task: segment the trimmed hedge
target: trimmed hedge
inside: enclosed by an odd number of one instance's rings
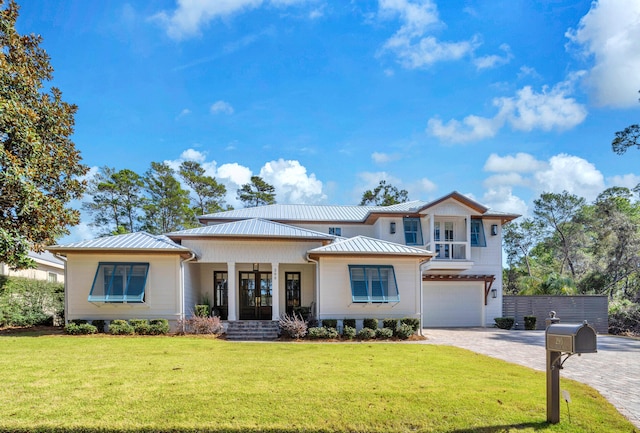
[[[114,320],[110,322],[109,329],[109,333],[113,335],[133,335],[135,332],[134,327],[125,320]]]
[[[383,320],[383,328],[388,328],[392,330],[393,330],[397,327],[398,323],[398,319],[388,318],[384,319]]]
[[[405,324],[410,326],[413,330],[415,332],[419,330],[420,328],[420,321],[418,318],[406,317],[407,318],[402,318],[400,321],[401,324]]]
[[[96,326],[86,323],[81,323],[79,324],[72,321],[65,325],[64,330],[66,334],[73,335],[83,335],[94,334],[98,332]]]
[[[337,329],[337,319],[322,319],[322,326],[326,328],[332,328]]]
[[[375,331],[378,327],[378,319],[374,318],[367,318],[363,319],[363,328],[367,328]]]
[[[343,338],[350,340],[354,339],[356,336],[356,331],[355,327],[348,326],[344,326],[343,328],[343,332],[342,334]]]
[[[524,316],[524,322],[525,330],[536,330],[536,326],[537,318],[536,316]]]
[[[392,338],[394,333],[393,329],[392,329],[386,327],[382,328],[378,328],[375,332],[375,335],[376,339],[388,339]]]
[[[515,320],[513,317],[497,317],[499,318],[494,318],[495,323],[496,321],[496,326],[501,329],[505,329],[508,330],[512,328],[514,324]]]
[[[370,328],[366,327],[363,327],[357,334],[358,339],[363,340],[369,340],[375,338],[377,332]],[[376,319],[376,323],[377,325],[377,321]]]
[[[343,318],[343,328],[350,327],[355,329],[356,327],[356,319],[349,319],[345,318],[344,320]]]
[[[395,332],[396,336],[400,339],[405,340],[412,336],[415,332],[415,331],[411,325],[405,323],[402,323],[396,328]]]

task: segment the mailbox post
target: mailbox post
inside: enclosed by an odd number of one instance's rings
[[[546,368],[547,398],[547,421],[554,424],[560,422],[560,369],[562,369],[562,355],[566,354],[567,358],[573,354],[592,353],[597,353],[597,342],[595,329],[589,325],[586,321],[582,324],[559,324],[559,319],[555,318],[555,314],[552,314],[551,320],[547,319],[547,327],[545,332],[546,350],[546,357],[547,361]]]

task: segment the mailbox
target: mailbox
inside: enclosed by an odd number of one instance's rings
[[[551,324],[546,331],[546,349],[549,351],[562,352],[571,354],[592,353],[597,353],[597,339],[595,329],[586,323],[580,324]]]

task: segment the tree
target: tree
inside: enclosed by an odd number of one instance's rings
[[[92,225],[103,229],[101,235],[113,234],[129,233],[138,229],[138,223],[144,202],[143,190],[144,184],[143,179],[136,173],[128,169],[117,171],[109,167],[102,167],[98,173],[90,180],[87,193],[92,197],[92,201],[83,203],[83,209],[87,210],[94,218]]]
[[[636,124],[633,124],[621,131],[616,132],[614,140],[612,142],[612,148],[614,152],[621,155],[625,153],[629,147],[637,146],[640,150],[640,125]]]
[[[44,91],[44,82],[52,80],[53,72],[49,57],[40,44],[43,38],[38,35],[19,35],[15,28],[19,8],[15,1],[10,0],[6,8],[0,11],[0,124],[0,260],[13,268],[23,268],[35,265],[27,256],[29,250],[43,251],[45,246],[53,243],[61,236],[69,233],[68,227],[79,224],[79,212],[69,207],[70,201],[81,197],[86,185],[80,178],[88,171],[71,139],[77,107],[62,100],[62,92],[53,86],[48,93]]]
[[[508,263],[513,266],[519,262],[524,261],[527,275],[531,278],[532,272],[530,258],[531,250],[539,241],[541,230],[539,223],[529,218],[526,218],[519,222],[512,222],[504,226],[503,231],[503,241]]]
[[[381,180],[378,186],[372,190],[368,190],[364,192],[360,204],[362,206],[367,205],[388,206],[396,204],[403,203],[408,201],[408,192],[405,190],[399,190],[394,186],[390,184],[387,184],[385,180]]]
[[[244,203],[245,207],[255,207],[265,205],[274,204],[276,203],[275,196],[275,188],[271,185],[267,183],[259,176],[251,176],[251,182],[243,185],[237,192],[238,199]]]
[[[560,194],[554,193],[542,193],[539,199],[534,200],[534,213],[535,219],[541,226],[546,228],[550,237],[546,240],[551,248],[559,252],[560,268],[558,273],[562,274],[566,264],[569,268],[573,279],[575,280],[577,271],[576,266],[583,233],[581,225],[574,219],[585,203],[585,199],[564,191]]]
[[[151,167],[145,174],[144,180],[148,199],[144,207],[144,229],[155,234],[160,234],[196,226],[189,204],[189,193],[181,187],[180,183],[174,176],[175,172],[167,163],[152,162]]]
[[[195,195],[195,203],[192,207],[195,213],[201,215],[218,212],[223,210],[224,198],[226,194],[226,187],[222,184],[218,183],[214,177],[206,176],[205,172],[200,163],[193,161],[184,161],[179,168],[179,174],[185,182],[193,191]]]

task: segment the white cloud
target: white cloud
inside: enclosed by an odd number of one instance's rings
[[[535,173],[535,178],[539,192],[552,192],[559,193],[565,190],[573,194],[592,200],[604,189],[604,178],[601,172],[596,169],[594,165],[586,160],[579,157],[565,154],[560,154],[550,158],[548,168],[539,172]]]
[[[607,178],[607,183],[608,187],[618,186],[621,187],[625,187],[631,189],[635,188],[636,186],[640,184],[640,176],[633,174],[628,174],[624,175],[618,175]]]
[[[466,41],[452,42],[443,42],[430,35],[426,35],[429,30],[444,26],[439,19],[436,4],[430,0],[421,0],[414,2],[407,0],[379,0],[379,17],[386,18],[399,16],[402,24],[399,30],[384,43],[380,53],[390,52],[396,55],[400,64],[406,68],[411,69],[427,67],[440,61],[456,60],[472,53],[480,44],[476,37]]]
[[[601,0],[592,2],[590,11],[581,19],[577,29],[569,29],[566,34],[570,41],[577,45],[584,55],[593,59],[593,66],[588,75],[587,82],[594,98],[598,104],[619,107],[628,107],[637,104],[638,90],[640,86],[640,51],[637,46],[640,39],[640,2],[636,0]]]
[[[478,70],[494,68],[498,66],[504,65],[509,63],[512,59],[513,55],[510,48],[508,44],[501,44],[500,49],[504,52],[504,56],[495,55],[491,55],[480,57],[474,59],[474,64]]]
[[[401,155],[397,154],[390,154],[379,152],[373,152],[371,156],[372,160],[376,163],[379,164],[383,164],[392,161],[397,160],[401,158]]]
[[[545,86],[540,93],[534,92],[530,86],[526,86],[516,92],[515,96],[496,98],[493,101],[494,106],[499,107],[499,111],[493,118],[489,118],[472,115],[465,117],[462,122],[452,119],[445,123],[437,117],[429,119],[426,131],[444,141],[455,142],[471,142],[493,137],[507,122],[513,129],[525,131],[540,129],[545,131],[570,129],[583,122],[587,114],[586,108],[571,97],[574,81],[581,75],[577,73],[570,76],[566,81],[559,83],[550,89]]]
[[[224,114],[229,114],[229,115],[234,113],[234,110],[232,106],[227,102],[220,100],[212,104],[210,108],[210,112],[213,114],[223,113]]]
[[[494,153],[489,156],[484,166],[484,171],[497,172],[532,172],[546,168],[546,163],[542,161],[536,160],[534,156],[526,153],[519,152],[515,156],[509,155],[502,157]]]
[[[513,186],[525,186],[531,183],[526,179],[519,173],[511,172],[513,173],[508,173],[496,175],[492,175],[483,181],[483,185],[487,188],[493,188],[506,185]]]
[[[313,173],[307,174],[307,169],[298,162],[300,161],[279,159],[280,160],[268,162],[260,169],[260,176],[268,183],[274,186],[277,196],[278,203],[310,204],[325,201],[327,198],[323,191],[323,186],[322,182],[318,180]]]
[[[178,114],[179,115],[175,118],[178,119],[188,116],[190,113],[191,115],[191,110],[185,108]]]
[[[485,193],[480,201],[491,209],[503,212],[514,213],[522,215],[526,215],[527,211],[527,205],[525,201],[513,194],[511,187],[505,186],[495,188],[491,188],[487,191]]]
[[[186,150],[181,153],[180,158],[181,160],[185,160],[195,161],[201,163],[203,163],[206,159],[206,153],[201,152],[190,148]]]

